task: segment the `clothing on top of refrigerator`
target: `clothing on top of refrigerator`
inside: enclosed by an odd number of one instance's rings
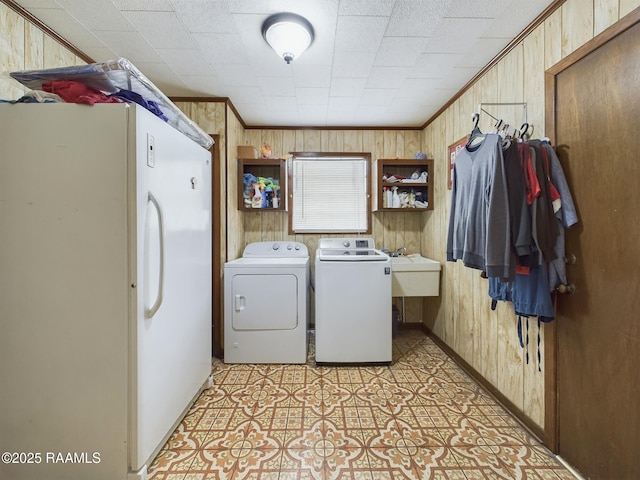
[[[60,96],[66,102],[93,105],[97,103],[121,103],[119,99],[107,97],[104,93],[89,86],[79,82],[67,80],[53,80],[42,85],[42,89],[46,92],[54,93]]]

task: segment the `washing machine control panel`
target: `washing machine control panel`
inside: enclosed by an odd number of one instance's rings
[[[299,242],[255,242],[246,246],[243,253],[243,257],[308,257],[308,250],[306,246]]]
[[[376,247],[373,238],[357,238],[321,238],[319,241],[319,249],[338,249],[342,248],[349,249],[372,249]]]

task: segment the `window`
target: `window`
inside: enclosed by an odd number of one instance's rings
[[[290,191],[291,195],[291,211],[289,219],[291,233],[367,233],[370,228],[370,198],[369,189],[370,153],[334,153],[330,154],[312,153],[293,153]]]

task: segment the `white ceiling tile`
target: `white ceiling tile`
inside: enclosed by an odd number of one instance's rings
[[[329,88],[311,88],[303,87],[301,88],[296,88],[296,96],[298,99],[300,105],[328,105]]]
[[[292,64],[293,68],[293,74],[294,82],[296,87],[323,87],[328,88],[330,84],[331,67],[323,65],[303,65],[295,62]]]
[[[28,9],[31,13],[35,9],[39,8],[54,9],[62,9],[62,6],[50,0],[21,0],[17,3],[22,7]]]
[[[217,74],[222,84],[230,87],[234,86],[243,87],[257,87],[258,83],[257,79],[252,70],[248,65],[237,65],[222,65],[217,70]]]
[[[326,125],[327,117],[327,105],[304,104],[300,104],[298,109],[298,113],[302,122],[303,122],[303,126],[321,126]]]
[[[354,126],[418,126],[428,119],[554,0],[163,0],[12,0],[25,8],[81,51],[98,61],[107,61],[121,56],[129,59],[168,95],[229,96],[247,125]],[[277,57],[261,36],[261,25],[269,15],[285,11],[297,13],[308,19],[314,27],[315,39],[309,50],[289,65]]]
[[[443,18],[426,47],[424,53],[465,53],[469,47],[474,44],[482,32],[492,23],[492,19],[472,18]]]
[[[194,33],[192,35],[200,50],[206,53],[206,57],[209,63],[214,65],[219,64],[246,64],[247,62],[244,49],[240,40],[239,35],[233,34],[203,33]]]
[[[155,48],[180,48],[191,49],[197,46],[184,25],[174,13],[168,12],[155,12],[123,11],[124,15],[149,42]]]
[[[430,93],[429,104],[432,104],[440,106],[447,102],[458,90],[458,88],[446,88],[437,88],[433,89]]]
[[[429,96],[430,92],[442,84],[442,79],[410,78],[403,80],[401,87],[398,90],[397,96],[402,97],[420,97],[424,98]]]
[[[241,114],[253,119],[252,126],[269,126],[273,124],[273,113],[272,113],[264,108],[250,106],[241,112]],[[278,112],[278,125],[299,125],[301,121],[300,116],[298,112]],[[277,152],[273,151],[272,155],[279,156],[289,152]]]
[[[174,10],[171,4],[168,0],[111,0],[112,3],[120,10],[160,11],[172,11]]]
[[[463,86],[477,73],[477,69],[473,68],[463,67],[454,67],[448,70],[447,78],[450,82],[450,87],[457,87],[461,88]]]
[[[280,11],[285,11],[285,0],[253,0],[249,1],[245,0],[230,0],[227,1],[229,12],[236,14],[266,14],[268,15]]]
[[[34,8],[31,13],[42,22],[55,31],[65,30],[64,38],[72,44],[77,45],[85,45],[88,47],[106,47],[93,33],[91,33],[88,29],[78,22],[67,12],[60,8],[53,9],[51,8]]]
[[[109,44],[119,57],[125,57],[134,64],[146,62],[149,63],[160,63],[163,59],[151,46],[142,35],[137,32],[102,31],[98,31],[94,34],[105,44]]]
[[[510,39],[515,37],[531,23],[531,20],[536,18],[546,7],[548,2],[541,0],[533,0],[529,1],[523,0],[513,0],[496,14],[495,20],[489,28],[483,32],[481,36],[485,37],[506,37]]]
[[[375,59],[376,52],[336,52],[334,56],[332,75],[334,77],[358,77],[367,78],[372,67]]]
[[[352,97],[359,98],[363,91],[367,82],[367,78],[348,78],[334,78],[331,80],[330,95],[332,97]]]
[[[349,1],[342,1],[339,6],[338,13],[340,15],[353,15],[376,16],[390,16],[393,10],[396,0],[353,0]]]
[[[450,3],[444,15],[447,17],[462,17],[473,18],[478,17],[491,18],[495,18],[500,12],[504,10],[507,5],[509,0],[484,0],[480,2],[476,0],[457,0]],[[523,0],[528,2],[529,0]]]
[[[236,33],[235,25],[233,18],[227,7],[227,3],[222,1],[204,0],[171,0],[177,14],[190,32],[211,33]]]
[[[89,29],[94,31],[103,30],[110,30],[129,31],[134,29],[133,27],[121,12],[109,1],[64,0],[57,0],[57,3],[61,5],[70,15]]]
[[[387,123],[385,124],[410,126],[418,124],[419,125],[424,120],[425,116],[422,109],[418,111],[410,110],[397,110],[395,109],[391,110],[387,109],[384,113],[384,117]],[[410,152],[410,156],[416,155],[417,151],[413,152]]]
[[[146,77],[160,89],[163,91],[176,88],[183,89],[187,87],[183,80],[171,70],[166,68],[166,65],[162,63],[148,63],[140,62],[135,65]]]
[[[226,86],[229,97],[236,106],[247,104],[254,104],[267,105],[261,89],[255,86]]]
[[[372,68],[366,85],[367,88],[380,89],[399,88],[404,80],[410,73],[411,69],[404,67],[376,67],[378,66]]]
[[[174,71],[180,75],[187,75],[208,76],[215,75],[216,71],[213,66],[206,62],[201,51],[197,49],[158,49],[157,54],[165,61],[173,67]]]
[[[386,114],[387,109],[385,105],[366,105],[364,106],[360,106],[354,113],[353,117],[349,123],[356,125],[387,126],[393,123],[388,122]]]
[[[454,67],[461,67],[474,68],[478,70],[486,65],[494,58],[496,54],[504,48],[508,42],[507,40],[499,38],[483,38],[477,40],[470,45],[465,53],[459,56],[458,60],[454,65]]]
[[[444,72],[458,64],[463,58],[463,54],[441,53],[426,53],[420,55],[416,65],[412,70],[410,77],[413,78],[442,78]]]
[[[394,89],[381,89],[365,88],[362,96],[360,100],[360,106],[386,106],[390,104],[393,100],[397,91]]]
[[[359,16],[339,16],[337,20],[337,25],[335,43],[336,51],[343,52],[377,52],[385,31],[387,23],[387,17]]]
[[[428,43],[428,39],[419,37],[389,37],[385,36],[382,41],[375,60],[374,65],[379,66],[414,66],[418,61],[420,54],[424,52]]]
[[[425,108],[427,105],[424,100],[424,96],[420,97],[406,97],[396,96],[393,100],[393,102],[389,104],[389,111],[396,110],[400,111],[401,110],[410,111],[419,110]]]
[[[291,64],[287,64],[276,56],[276,55],[270,48],[261,56],[255,55],[255,52],[250,52],[246,59],[246,63],[251,66],[254,72],[257,76],[272,77],[289,77],[293,78],[293,69]]]
[[[291,76],[263,76],[257,75],[257,79],[262,89],[264,94],[267,98],[272,96],[277,97],[284,97],[295,98],[295,87],[293,79]]]
[[[541,13],[548,7],[550,2],[546,0],[510,0],[503,8],[498,10],[496,14],[496,18],[510,18],[512,22],[520,24],[521,29],[525,27],[529,24]]]
[[[83,51],[92,59],[96,62],[105,62],[111,60],[116,60],[119,56],[112,50],[106,47],[89,47]]]
[[[223,97],[228,96],[227,90],[220,84],[219,80],[216,76],[196,75],[180,75],[185,83],[192,91],[207,95],[219,96]]]
[[[329,98],[328,111],[333,113],[340,112],[349,112],[357,109],[360,103],[360,96],[337,97],[331,96]]]
[[[273,95],[265,97],[266,104],[268,109],[273,110],[280,112],[295,113],[297,114],[298,110],[298,105],[297,100],[295,96],[282,96]]]
[[[438,19],[444,16],[449,7],[456,0],[434,0],[426,1],[404,0],[398,0],[395,5],[386,33],[387,36],[406,36],[427,37],[431,35],[438,25]]]

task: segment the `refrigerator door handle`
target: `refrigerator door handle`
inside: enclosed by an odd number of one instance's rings
[[[159,227],[159,252],[160,260],[158,280],[158,291],[156,300],[151,307],[145,310],[145,316],[149,318],[153,317],[160,307],[163,300],[164,278],[164,240],[165,234],[163,216],[162,210],[159,203],[153,194],[149,191],[148,196],[148,201],[151,202],[157,211]]]

